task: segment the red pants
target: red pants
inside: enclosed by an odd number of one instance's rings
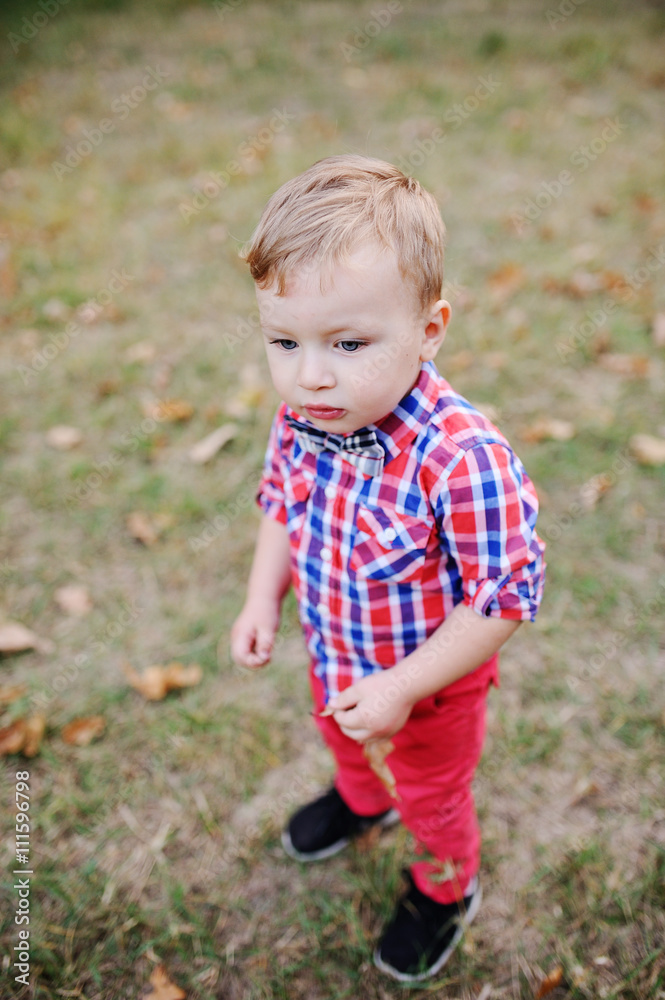
[[[471,787],[473,776],[481,755],[485,729],[486,698],[490,684],[498,682],[498,659],[496,655],[472,673],[432,696],[417,703],[403,729],[392,737],[395,748],[386,761],[395,778],[399,800],[393,800],[366,760],[362,745],[344,735],[332,717],[318,718],[324,704],[323,685],[311,670],[310,675],[318,725],[337,763],[336,788],[348,806],[358,815],[372,815],[393,807],[399,811],[402,821],[416,838],[416,853],[432,859],[418,861],[412,868],[412,874],[419,889],[438,902],[446,903],[462,898],[469,882],[478,872],[480,861],[480,835]]]

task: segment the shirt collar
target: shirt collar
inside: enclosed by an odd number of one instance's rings
[[[428,422],[439,397],[441,376],[433,362],[423,362],[417,382],[412,389],[397,405],[394,410],[378,423],[369,426],[376,430],[378,437],[386,452],[386,462],[393,459],[410,444]]]
[[[386,464],[399,455],[411,442],[429,421],[439,397],[440,391],[441,376],[433,362],[423,362],[417,382],[409,393],[403,397],[394,409],[377,424],[369,424],[367,429],[375,430],[378,438],[386,453]],[[300,466],[307,453],[295,438],[294,464]],[[285,412],[304,422],[309,422],[298,413],[286,405]]]

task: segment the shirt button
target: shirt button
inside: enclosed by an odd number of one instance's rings
[[[320,556],[322,560],[327,562],[332,560],[332,552],[328,547],[323,547],[320,552]]]
[[[325,497],[330,500],[334,499],[337,495],[337,488],[332,485],[327,485],[324,490]]]
[[[389,543],[394,541],[397,537],[397,533],[395,529],[390,527],[383,531],[382,536],[382,540]]]
[[[319,603],[316,607],[317,612],[319,613],[321,617],[327,617],[331,614],[328,606],[323,603]]]

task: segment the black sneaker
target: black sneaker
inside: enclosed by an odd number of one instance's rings
[[[394,808],[372,816],[360,816],[352,812],[334,787],[325,795],[303,807],[292,816],[282,835],[282,844],[288,855],[297,860],[305,862],[320,860],[333,856],[347,846],[353,838],[363,833],[373,826],[387,827],[399,821],[399,815]]]
[[[387,926],[374,955],[374,963],[383,972],[404,983],[418,982],[437,974],[447,962],[463,934],[465,928],[474,918],[479,910],[482,894],[478,879],[474,878],[469,885],[467,894],[460,903],[441,904],[422,893],[416,886],[411,875],[407,872],[411,886],[399,902],[391,921]]]

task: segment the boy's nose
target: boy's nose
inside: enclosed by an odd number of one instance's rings
[[[302,356],[298,371],[298,384],[301,388],[312,391],[323,388],[332,388],[335,384],[335,378],[329,366],[326,362],[325,358],[314,355]]]

